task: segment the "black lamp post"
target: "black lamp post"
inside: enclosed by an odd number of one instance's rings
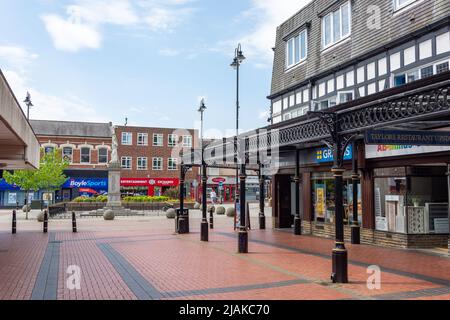
[[[27,107],[27,120],[31,119],[30,118],[30,108],[34,106],[31,100],[31,96],[29,92],[28,91],[25,99],[24,102]]]
[[[240,66],[246,58],[243,54],[241,44],[238,44],[238,46],[235,50],[235,56],[232,63],[231,62],[231,67],[236,70],[236,127],[235,148],[236,156],[238,152],[238,147],[239,125],[239,112],[240,108],[239,97],[240,72]],[[239,187],[239,170],[237,167],[236,171],[235,196],[235,208],[236,210],[236,205],[239,201],[239,195],[238,191]]]
[[[200,112],[201,116],[201,144],[202,166],[202,211],[201,234],[201,241],[207,242],[209,239],[208,231],[207,210],[207,168],[206,163],[204,157],[203,132],[203,115],[206,109],[207,109],[203,99],[202,98],[198,112]]]
[[[238,253],[248,253],[248,233],[246,223],[246,176],[245,153],[245,148],[238,148],[239,126],[239,111],[240,107],[239,100],[239,75],[240,66],[246,58],[243,54],[240,43],[238,46],[235,50],[235,56],[231,65],[236,71],[236,127],[235,150],[237,156],[240,149],[244,152],[236,157],[240,162],[240,175],[238,168],[236,172],[236,190],[237,190],[238,181],[240,180],[239,196],[240,218],[240,228],[238,238]],[[236,191],[236,203],[237,203],[237,193]]]

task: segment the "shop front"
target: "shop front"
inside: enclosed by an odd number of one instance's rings
[[[368,145],[365,150],[366,162],[373,180],[373,188],[368,189],[368,199],[372,202],[375,240],[394,246],[427,248],[432,247],[447,247],[449,230],[449,184],[448,177],[450,158],[450,147],[420,146]]]
[[[122,196],[163,196],[167,190],[178,187],[180,184],[180,180],[177,178],[121,178],[121,190]],[[187,190],[189,195],[191,192],[191,190]]]
[[[76,177],[78,178],[70,177],[65,183],[59,191],[55,192],[55,197],[57,202],[67,202],[81,196],[88,197],[93,197],[101,195],[107,194],[108,190],[108,178],[90,178]]]

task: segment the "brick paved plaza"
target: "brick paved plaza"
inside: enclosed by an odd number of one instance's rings
[[[238,255],[236,236],[232,229],[232,219],[224,217],[215,217],[216,228],[210,233],[210,243],[199,242],[199,213],[194,212],[191,221],[191,235],[174,235],[174,222],[163,217],[139,217],[106,222],[101,219],[78,219],[79,234],[71,233],[71,220],[51,220],[49,224],[49,234],[42,234],[41,229],[42,225],[34,220],[18,220],[18,234],[12,236],[10,230],[9,212],[1,211],[0,216],[0,299],[6,300],[122,299],[140,300],[191,299],[205,300],[287,299],[291,300],[330,299],[450,299],[450,259],[444,254],[440,256],[427,253],[382,248],[362,245],[356,246],[349,245],[349,271],[350,283],[346,285],[335,285],[330,282],[332,240],[305,236],[297,237],[286,231],[268,230],[264,231],[254,230],[250,232],[249,255]],[[367,270],[368,265],[379,265],[382,271],[382,286],[380,290],[368,290],[366,282],[368,277]],[[81,290],[69,290],[66,284],[68,266],[79,266],[81,270]],[[252,225],[257,226],[256,217],[252,217]]]

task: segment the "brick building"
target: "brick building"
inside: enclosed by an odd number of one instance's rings
[[[133,127],[126,126],[120,126],[116,129],[119,145],[118,155],[122,166],[122,174],[121,185],[123,194],[137,194],[154,196],[163,195],[166,190],[178,187],[180,182],[180,173],[178,160],[178,156],[175,151],[182,147],[185,148],[193,148],[198,142],[198,135],[196,130],[165,128]],[[194,181],[198,181],[198,169],[194,168],[186,174],[187,197],[194,197]]]

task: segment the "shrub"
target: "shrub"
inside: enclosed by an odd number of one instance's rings
[[[141,203],[158,203],[165,202],[169,200],[169,197],[165,196],[149,197],[151,196],[128,196],[123,199],[124,202]]]
[[[171,188],[164,192],[164,196],[165,196],[169,198],[175,200],[179,199],[180,195],[179,188]]]
[[[106,196],[88,197],[83,196],[76,198],[72,201],[78,203],[96,203],[100,202],[105,203],[108,201],[108,197]]]

